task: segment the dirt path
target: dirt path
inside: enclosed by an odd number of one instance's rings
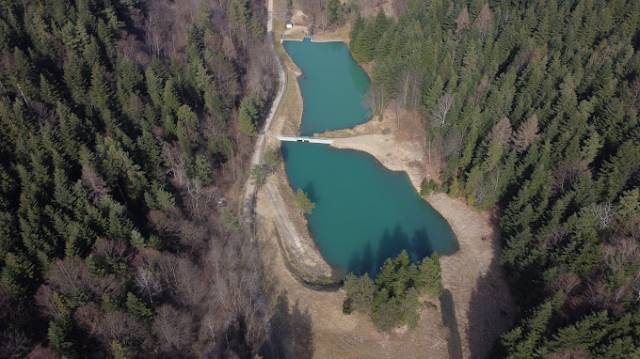
[[[276,95],[273,101],[268,115],[265,120],[264,124],[257,138],[250,164],[250,168],[259,165],[262,161],[265,150],[265,144],[269,135],[269,130],[280,104],[285,91],[286,81],[287,81],[285,72],[281,62],[275,51],[272,28],[273,0],[269,0],[269,19],[268,26],[269,32],[267,38],[270,44],[269,48],[272,56],[275,58],[278,75],[278,87]],[[249,176],[245,182],[244,189],[241,212],[246,220],[252,221],[254,215],[253,210],[257,188],[254,180]]]

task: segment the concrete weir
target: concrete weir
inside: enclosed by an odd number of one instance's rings
[[[334,139],[318,138],[306,137],[302,136],[300,137],[280,136],[276,136],[278,140],[286,142],[302,142],[306,143],[327,144],[332,144]]]

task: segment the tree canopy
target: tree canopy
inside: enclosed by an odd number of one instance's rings
[[[376,109],[393,102],[422,115],[433,160],[441,163],[439,189],[482,208],[498,208],[503,249],[502,262],[522,311],[520,323],[502,338],[497,353],[514,358],[586,356],[601,357],[637,357],[640,340],[637,321],[640,286],[640,214],[637,195],[640,184],[640,124],[638,119],[640,86],[640,53],[638,43],[640,4],[636,1],[459,1],[408,1],[399,17],[389,19],[381,12],[375,17],[355,19],[352,27],[350,48],[358,62],[373,62],[372,83]],[[435,183],[425,183],[424,191],[434,190]]]
[[[29,1],[0,0],[0,358],[98,357],[219,357],[228,355],[246,357],[268,349],[269,298],[256,245],[235,225],[234,214],[216,206],[229,186],[247,172],[244,164],[252,151],[250,134],[257,127],[274,90],[274,70],[265,50],[268,43],[265,36],[266,9],[262,1],[232,0],[213,2],[67,0]]]

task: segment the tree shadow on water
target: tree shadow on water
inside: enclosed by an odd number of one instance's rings
[[[281,146],[280,145],[281,151],[281,152],[282,159],[285,163],[288,158],[288,152],[289,150],[287,144],[283,142]]]
[[[260,351],[265,358],[283,358],[287,359],[308,358],[313,358],[314,346],[312,327],[312,320],[310,315],[307,310],[302,310],[297,302],[291,308],[286,291],[278,296],[276,303],[270,322],[270,335]]]
[[[396,257],[402,250],[406,250],[413,261],[417,261],[431,254],[432,250],[426,230],[423,228],[416,230],[410,237],[398,223],[392,230],[385,229],[378,244],[375,256],[371,242],[367,242],[367,244],[360,253],[353,254],[349,262],[347,271],[360,275],[367,273],[374,277],[386,259]]]
[[[356,253],[352,254],[347,268],[347,272],[351,272],[357,275],[361,275],[365,273],[373,274],[375,268],[375,263],[372,249],[370,240],[368,241],[362,252],[360,254]]]
[[[411,248],[410,252],[412,256],[412,260],[420,260],[425,257],[432,254],[433,250],[428,233],[424,227],[414,231],[412,238],[411,236],[410,244]]]
[[[386,259],[395,257],[400,254],[403,249],[407,251],[412,261],[416,261],[420,260],[431,253],[431,248],[428,236],[425,229],[415,230],[411,237],[407,234],[398,223],[392,231],[385,230],[379,245],[377,253],[376,266],[376,271],[383,264]]]

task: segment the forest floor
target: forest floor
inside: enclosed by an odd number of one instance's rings
[[[444,293],[439,302],[433,300],[422,310],[417,328],[413,330],[398,330],[390,334],[379,333],[367,317],[361,314],[343,315],[342,310],[343,290],[315,290],[302,283],[295,257],[322,258],[308,231],[306,220],[292,201],[293,192],[287,184],[285,170],[282,165],[258,193],[256,207],[256,232],[265,245],[265,257],[269,262],[278,290],[287,294],[289,303],[294,304],[311,318],[315,358],[448,358],[469,358],[482,357],[488,353],[494,340],[512,323],[515,310],[499,264],[499,239],[490,215],[476,210],[459,200],[440,193],[426,199],[450,224],[458,240],[459,250],[453,255],[441,257]],[[337,138],[333,145],[339,148],[349,148],[366,152],[372,155],[384,166],[392,170],[406,172],[417,191],[425,175],[437,178],[438,167],[430,166],[425,151],[425,130],[418,117],[396,111],[394,106],[388,106],[382,120],[375,119],[351,129],[327,132],[321,135]],[[266,146],[275,147],[279,145],[273,135],[297,135],[302,113],[302,99],[296,78],[301,72],[288,57],[281,46],[277,44],[276,49],[281,57],[287,73],[287,86],[281,104],[271,126]],[[325,40],[341,40],[330,35],[317,34],[313,37]],[[283,23],[274,20],[274,28],[284,28]],[[285,228],[279,219],[291,222]],[[287,249],[296,247],[304,249],[293,252]],[[276,31],[276,38],[281,38],[283,34]],[[286,228],[294,228],[290,231],[282,231]]]

